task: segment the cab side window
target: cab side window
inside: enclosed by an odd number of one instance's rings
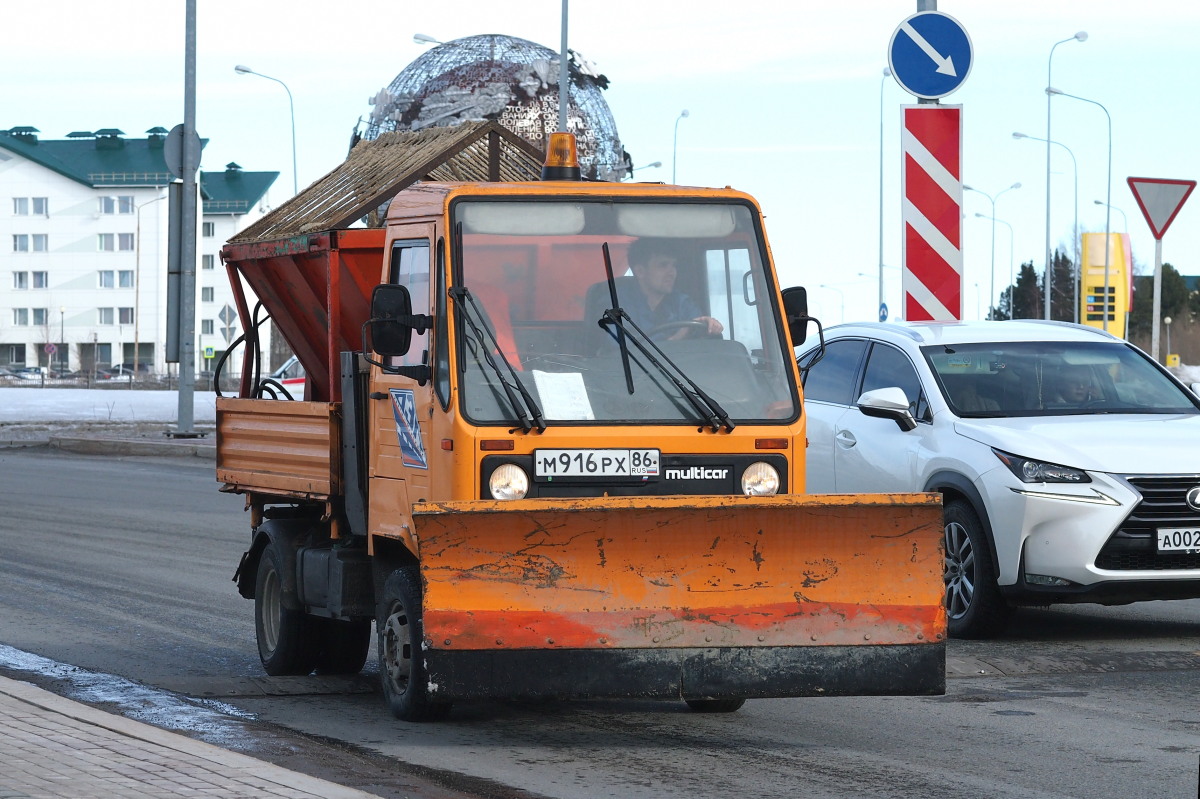
[[[864,372],[862,392],[889,387],[898,387],[903,390],[909,401],[909,410],[917,420],[928,420],[928,405],[918,376],[914,367],[906,355],[896,348],[875,342],[871,349]]]
[[[391,283],[407,286],[410,295],[414,314],[428,314],[430,301],[429,278],[430,273],[429,242],[424,240],[393,241],[390,268]],[[411,345],[407,354],[389,361],[395,365],[418,365],[426,362],[428,355],[428,331],[419,334],[414,331]]]
[[[803,384],[805,399],[834,403],[850,406],[858,396],[855,392],[859,365],[866,347],[866,341],[846,339],[828,342],[824,357],[805,373]]]

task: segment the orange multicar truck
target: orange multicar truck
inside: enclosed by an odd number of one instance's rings
[[[408,133],[368,144],[401,153],[409,183],[391,197],[382,226],[319,228],[340,184],[374,209],[381,197],[362,188],[378,168],[355,149],[347,164],[266,219],[287,237],[252,228],[222,250],[244,320],[252,318],[244,288],[250,287],[307,369],[304,399],[256,376],[255,349],[247,346],[239,396],[217,400],[217,478],[224,490],[246,495],[252,539],[234,577],[243,596],[254,599],[259,653],[268,674],[355,673],[365,664],[374,624],[384,697],[394,715],[409,722],[441,718],[455,701],[489,698],[647,697],[683,699],[694,711],[733,712],[748,698],[943,693],[945,656],[940,500],[929,494],[811,496],[804,493],[805,428],[793,348],[804,338],[807,319],[803,289],[779,290],[757,203],[737,190],[580,181],[570,148],[554,140],[539,179],[510,180],[508,162],[539,155],[492,124],[439,136],[474,136],[485,180],[429,180],[471,172],[471,150],[460,140],[427,159],[428,139]],[[685,319],[658,327],[627,312],[638,286],[627,272],[630,245],[647,238],[671,253],[684,306],[718,320],[721,332]],[[256,308],[247,336],[252,344],[264,318]]]

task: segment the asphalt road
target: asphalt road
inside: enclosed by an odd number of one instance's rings
[[[695,715],[680,704],[630,701],[526,704],[493,702],[456,707],[448,723],[408,726],[386,715],[370,674],[357,680],[263,677],[255,652],[251,605],[237,595],[230,578],[249,535],[241,498],[219,494],[210,463],[182,459],[98,458],[47,452],[0,450],[5,495],[0,510],[0,646],[0,672],[42,669],[41,681],[69,694],[81,683],[76,670],[15,663],[21,651],[97,673],[212,701],[195,707],[220,718],[192,733],[283,762],[290,768],[377,787],[381,795],[728,797],[1180,797],[1196,795],[1200,744],[1200,707],[1194,699],[1200,670],[1200,602],[1147,603],[1119,608],[1090,606],[1024,611],[1003,640],[949,643],[949,685],[946,697],[757,700],[733,715]],[[91,700],[131,714],[150,701],[119,679]],[[161,723],[178,725],[187,713],[176,709]]]

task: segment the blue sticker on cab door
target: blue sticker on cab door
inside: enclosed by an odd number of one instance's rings
[[[420,431],[414,394],[412,390],[390,388],[391,401],[396,427],[396,432],[404,466],[424,469],[428,468],[427,458]]]

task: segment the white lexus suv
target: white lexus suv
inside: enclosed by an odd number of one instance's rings
[[[944,505],[946,605],[951,636],[988,637],[1001,632],[1014,606],[1078,602],[1120,604],[1144,600],[1200,597],[1200,399],[1139,349],[1106,333],[1077,325],[1031,321],[950,323],[848,324],[824,330],[823,343],[811,336],[797,357],[803,373],[808,442],[807,483],[810,492],[840,493],[928,491],[942,493]]]

